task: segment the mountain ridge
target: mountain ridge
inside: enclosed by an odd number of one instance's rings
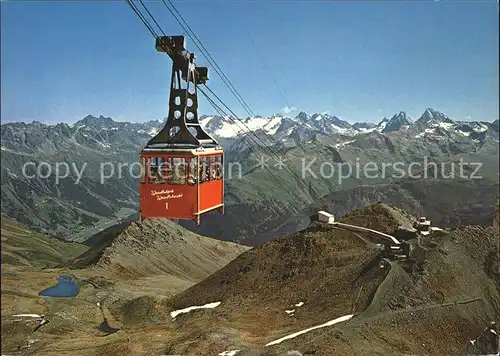
[[[499,316],[500,300],[497,241],[491,219],[483,226],[463,226],[419,236],[406,233],[397,239],[405,239],[411,245],[406,259],[384,252],[380,245],[384,240],[370,234],[317,225],[288,234],[250,249],[197,236],[164,219],[131,223],[116,235],[111,231],[110,242],[99,259],[92,259],[79,268],[38,268],[38,263],[20,268],[2,259],[2,353],[13,354],[29,346],[31,353],[53,355],[69,354],[82,355],[229,355],[256,356],[306,355],[327,356],[339,354],[373,355],[402,354],[493,354],[498,350],[497,329],[491,322]],[[383,202],[348,212],[338,221],[391,234],[413,225],[418,216]],[[78,296],[71,298],[40,298],[38,294],[63,276],[71,279],[78,287]],[[16,240],[7,241],[13,249],[30,245],[32,233],[16,226],[9,231],[8,239],[21,232]],[[48,261],[44,256],[32,256],[35,262]],[[45,248],[55,248],[54,241],[44,241]],[[36,318],[46,319],[50,324],[42,326]],[[33,251],[40,250],[41,246],[38,242]]]

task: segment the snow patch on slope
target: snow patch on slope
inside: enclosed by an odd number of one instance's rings
[[[298,336],[317,329],[329,326],[334,325],[341,322],[346,321],[350,319],[355,315],[353,314],[349,314],[351,315],[346,315],[335,319],[320,325],[315,326],[295,333],[286,336],[271,342],[267,343],[265,346],[269,346],[278,344],[286,340],[294,338]]]
[[[334,145],[334,148],[339,149],[343,148],[345,146],[355,142],[355,140],[349,140],[351,141],[347,141],[339,143]]]

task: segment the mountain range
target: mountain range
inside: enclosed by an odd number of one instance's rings
[[[41,235],[10,219],[2,216],[2,303],[1,307],[2,355],[129,355],[133,356],[172,355],[265,356],[398,355],[496,355],[499,349],[498,327],[493,324],[500,314],[500,288],[498,232],[493,226],[493,219],[480,226],[462,226],[452,229],[431,229],[431,234],[419,234],[408,231],[417,219],[406,211],[386,204],[375,204],[350,212],[336,221],[338,225],[314,225],[251,248],[197,235],[166,219],[146,220],[123,224],[94,236],[83,244],[60,241],[51,236]],[[390,253],[380,233],[397,236],[402,245],[409,246],[404,255]],[[372,230],[356,232],[341,226],[354,226]],[[47,296],[40,293],[49,289],[58,293]]]
[[[299,228],[309,213],[309,208],[326,198],[337,214],[378,201],[382,197],[400,204],[415,214],[433,213],[432,218],[440,222],[451,221],[447,211],[455,211],[459,208],[477,213],[455,223],[474,223],[482,219],[490,219],[493,213],[489,210],[498,194],[498,156],[499,122],[456,121],[436,110],[427,109],[416,121],[403,111],[377,124],[365,123],[351,124],[334,116],[323,113],[308,114],[302,111],[293,118],[284,116],[254,117],[239,120],[218,116],[201,116],[200,123],[225,147],[226,163],[241,163],[242,175],[231,179],[226,174],[226,215],[210,214],[204,218],[199,228],[188,222],[181,222],[184,226],[208,236],[250,244],[253,236],[277,236],[283,232]],[[49,232],[69,240],[81,240],[123,219],[135,219],[138,206],[138,153],[148,140],[164,126],[163,119],[139,123],[119,122],[105,116],[95,117],[90,115],[72,124],[47,125],[39,122],[1,124],[1,162],[2,212],[41,232]],[[310,170],[319,173],[324,163],[335,164],[347,163],[364,165],[371,162],[376,164],[421,162],[426,157],[436,163],[451,164],[462,160],[481,163],[481,180],[442,177],[442,172],[428,178],[394,177],[391,169],[383,176],[373,178],[352,174],[340,180],[339,171],[328,177],[299,176],[290,171],[301,172],[304,161],[314,161]],[[67,177],[56,181],[54,174],[57,161],[62,174],[69,168]],[[262,157],[271,161],[268,169],[259,169],[257,164]],[[280,157],[287,160],[285,168],[281,170],[274,165]],[[38,176],[29,179],[23,172],[23,165],[28,176],[35,174],[37,167],[44,178]],[[449,201],[439,198],[443,191],[453,196]],[[448,205],[437,210],[435,200]],[[43,175],[49,168],[41,162],[49,163],[52,175]],[[471,191],[473,196],[462,196],[459,191]],[[430,189],[436,192],[437,197],[425,193]],[[469,175],[474,170],[469,166],[464,169]],[[238,219],[242,214],[248,216],[248,220]]]
[[[285,139],[296,138],[301,139],[305,136],[317,134],[338,134],[348,136],[354,136],[371,132],[387,133],[400,130],[417,129],[417,131],[427,128],[441,129],[450,132],[456,131],[458,135],[468,136],[473,132],[480,133],[485,131],[492,125],[498,127],[498,119],[492,123],[472,121],[454,121],[446,115],[429,107],[416,121],[403,111],[395,114],[390,118],[385,117],[377,124],[373,123],[359,122],[352,124],[335,116],[317,113],[310,115],[302,111],[293,118],[285,116],[276,115],[269,117],[249,117],[242,120],[235,120],[230,117],[212,116],[201,116],[200,121],[209,133],[220,139],[229,139],[246,134],[249,130],[254,131],[261,131],[268,135],[275,135],[277,139]],[[432,133],[428,130],[427,134]]]

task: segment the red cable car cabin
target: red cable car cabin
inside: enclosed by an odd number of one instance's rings
[[[197,109],[198,105],[196,83],[204,84],[208,79],[208,68],[193,66],[194,55],[186,52],[183,36],[163,36],[156,39],[156,50],[168,53],[173,60],[169,107],[169,114],[164,128],[150,140],[140,155],[141,168],[140,189],[140,219],[149,218],[168,218],[194,220],[199,225],[201,215],[210,211],[217,210],[223,213],[224,205],[223,150],[214,139],[205,132],[199,123]],[[182,88],[182,80],[187,82],[186,88]],[[195,84],[190,89],[190,83]]]
[[[201,151],[196,149],[186,149],[154,151],[144,149],[141,155],[141,164],[142,170],[140,186],[141,206],[141,217],[164,217],[200,221],[200,216],[204,213],[216,209],[223,213],[224,203],[223,158],[223,149],[213,148]]]

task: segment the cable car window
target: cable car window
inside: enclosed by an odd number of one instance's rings
[[[210,165],[210,180],[215,180],[215,156],[211,156],[209,157]]]
[[[209,157],[210,163],[210,180],[216,180],[216,156],[211,156]]]
[[[161,178],[161,183],[165,183],[166,177],[166,159],[162,157],[157,157],[157,164],[159,177]]]
[[[140,183],[145,183],[146,181],[145,168],[146,162],[146,158],[142,157],[141,156],[140,163]]]
[[[222,173],[223,169],[222,164],[222,156],[215,156],[214,173],[215,179],[218,180],[222,179]]]
[[[185,159],[177,157],[175,158],[169,158],[168,165],[167,164],[168,169],[167,176],[168,184],[175,185],[184,185],[186,182],[186,166]]]
[[[206,157],[200,157],[200,164],[199,168],[200,184],[209,180],[209,165]]]
[[[193,185],[197,184],[198,180],[198,172],[197,168],[198,164],[196,156],[192,158],[188,159],[188,171],[189,169],[188,178],[188,183],[189,185]]]
[[[198,182],[201,184],[204,180],[203,181],[203,176],[204,168],[203,170],[204,161],[202,156],[200,159],[199,157],[198,172]]]
[[[204,168],[205,164],[205,160],[204,157],[200,157],[199,160],[198,175],[199,173],[199,182],[202,183],[205,181],[205,177],[204,174],[205,170]]]
[[[210,157],[204,157],[203,160],[204,160],[203,173],[203,181],[206,182],[210,181]]]
[[[164,168],[164,161],[162,157],[152,157],[150,158],[149,169],[148,182],[151,184],[161,184],[165,183]]]

